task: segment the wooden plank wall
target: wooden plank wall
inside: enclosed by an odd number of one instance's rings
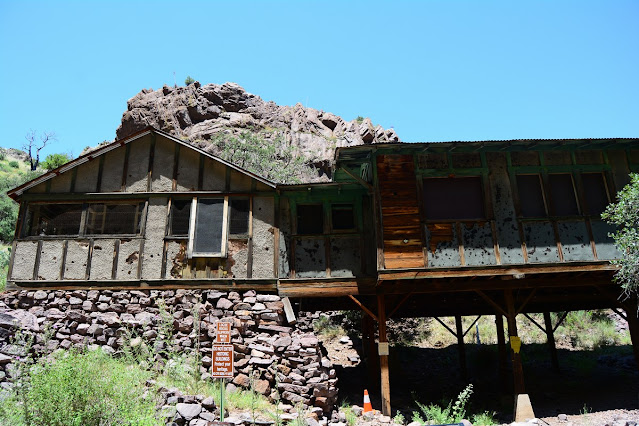
[[[395,268],[401,268],[424,267],[424,261],[422,237],[416,180],[412,155],[379,155],[377,159],[377,176],[380,194],[383,236],[385,267],[390,269]]]

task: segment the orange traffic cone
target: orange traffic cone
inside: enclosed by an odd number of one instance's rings
[[[365,388],[364,392],[364,396],[363,413],[370,412],[374,411],[373,410],[369,395],[367,390]]]

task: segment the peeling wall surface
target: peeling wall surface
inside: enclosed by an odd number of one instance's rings
[[[559,221],[557,224],[558,231],[562,247],[563,256],[565,261],[587,261],[593,259],[593,254],[590,243],[590,239],[586,225],[583,221]]]
[[[72,240],[68,242],[64,273],[64,279],[70,279],[81,280],[85,279],[89,249],[89,240]]]
[[[61,270],[63,251],[63,241],[43,241],[40,253],[40,259],[38,273],[38,279],[43,280],[55,280],[59,279]]]
[[[487,221],[482,223],[469,223],[461,225],[462,239],[464,246],[465,264],[471,266],[495,265],[497,263],[494,252],[494,248],[491,227]]]
[[[35,241],[26,241],[22,242],[16,242],[11,279],[22,279],[29,280],[33,278],[38,243]]]
[[[255,197],[253,200],[253,265],[252,274],[253,278],[274,278],[274,255],[275,257],[274,236],[275,231],[274,222],[274,197]]]
[[[315,278],[326,277],[326,256],[324,239],[297,239],[295,247],[295,272],[297,278]]]
[[[228,256],[226,264],[226,271],[234,278],[247,278],[248,266],[248,255],[249,253],[247,240],[229,240],[228,247]]]
[[[112,275],[115,240],[113,239],[96,239],[94,242],[91,262],[90,279],[93,280],[106,280],[111,279]]]
[[[144,247],[142,265],[142,279],[157,279],[161,278],[162,261],[164,246],[164,237],[166,228],[167,210],[168,198],[153,198],[149,200],[146,224]]]
[[[279,269],[278,274],[280,278],[288,278],[290,275],[290,247],[291,243],[290,238],[291,233],[290,212],[290,207],[288,199],[284,198],[281,198],[279,207],[280,211],[279,219],[280,217],[280,230],[278,263]]]
[[[500,255],[502,264],[519,264],[524,262],[516,215],[513,202],[513,197],[510,186],[510,180],[507,169],[507,163],[505,154],[497,153],[487,153],[486,156],[490,171],[489,178],[491,189],[492,203],[498,239]]]
[[[461,264],[461,259],[459,251],[459,244],[456,229],[448,224],[441,224],[446,226],[441,226],[438,224],[430,224],[425,227],[426,246],[428,249],[428,267],[443,267],[456,266]]]
[[[332,277],[355,277],[361,275],[361,250],[359,238],[335,238],[331,240],[330,261],[330,269]]]
[[[119,250],[118,262],[116,274],[116,279],[136,279],[138,274],[137,275],[140,255],[140,240],[121,240]]]

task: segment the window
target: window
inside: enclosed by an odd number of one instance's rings
[[[229,199],[230,209],[230,229],[229,231],[232,236],[248,236],[249,226],[249,216],[250,204],[248,199],[234,198]]]
[[[581,176],[585,198],[587,214],[598,216],[602,213],[610,202],[604,176],[602,173],[582,173]]]
[[[65,235],[79,235],[82,212],[82,204],[33,204],[28,206],[25,228],[22,236],[42,236]]]
[[[532,174],[528,175],[518,175],[516,176],[521,215],[525,217],[533,217],[546,216],[545,202],[544,199],[541,182],[540,175],[536,174]]]
[[[430,220],[449,219],[477,219],[485,217],[482,184],[481,178],[477,176],[470,177],[457,177],[425,178],[423,181],[423,202],[426,219]]]
[[[355,229],[355,221],[353,208],[353,204],[333,204],[331,207],[331,222],[333,230],[351,230]]]
[[[171,203],[170,223],[168,235],[173,236],[179,236],[188,237],[189,233],[192,199],[173,199]]]
[[[563,173],[565,174],[549,174],[548,179],[553,207],[555,216],[565,216],[578,215],[579,211],[574,188],[573,180],[571,174]]]
[[[141,215],[143,208],[143,203],[135,204],[113,203],[115,204],[89,204],[87,211],[87,221],[85,230],[85,234],[101,235],[138,234],[140,230]]]
[[[314,235],[323,234],[324,230],[323,212],[323,208],[322,204],[302,204],[297,206],[297,235]]]
[[[132,203],[96,203],[82,204],[78,203],[34,204],[28,206],[26,215],[25,226],[20,236],[61,236],[66,235],[71,236],[82,235],[135,235],[140,233],[141,221],[144,203],[140,202]],[[83,212],[86,212],[85,217],[83,223]]]

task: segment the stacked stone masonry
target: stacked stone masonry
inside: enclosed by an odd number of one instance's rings
[[[202,363],[201,370],[202,378],[210,381],[211,346],[215,339],[215,325],[219,320],[233,323],[231,339],[234,349],[235,373],[232,383],[240,388],[252,387],[272,400],[276,397],[276,387],[283,402],[321,408],[326,414],[331,411],[337,398],[337,377],[330,360],[322,354],[319,341],[313,333],[304,332],[285,324],[284,305],[280,297],[272,294],[258,294],[254,291],[233,292],[183,290],[107,291],[50,291],[38,290],[9,292],[0,295],[0,389],[9,389],[13,358],[21,350],[10,343],[18,327],[25,333],[34,335],[33,353],[47,353],[59,349],[79,349],[100,347],[108,353],[117,354],[125,351],[125,346],[143,342],[156,348],[166,343],[159,335],[161,327],[172,321],[173,332],[171,352],[191,353],[199,347]]]

